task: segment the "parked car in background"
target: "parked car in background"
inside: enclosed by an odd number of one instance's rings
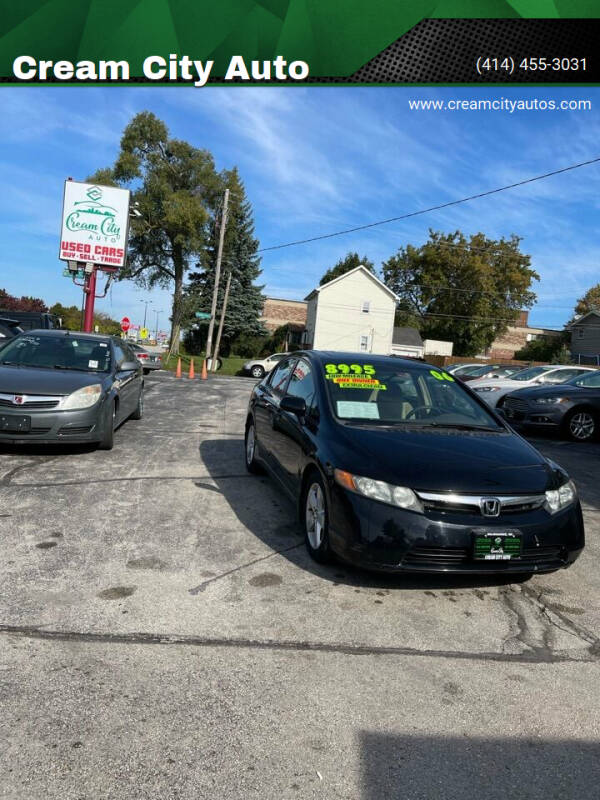
[[[11,338],[23,332],[23,330],[19,325],[18,321],[14,319],[6,317],[0,317],[0,340]]]
[[[54,314],[47,312],[33,312],[11,311],[0,309],[0,316],[5,316],[16,321],[23,330],[46,329],[59,329],[63,326],[61,318]]]
[[[524,369],[525,367],[517,365],[488,364],[490,365],[481,366],[474,370],[470,370],[465,374],[459,376],[463,381],[468,382],[482,378],[496,378],[509,377]]]
[[[513,391],[530,386],[561,384],[580,375],[593,370],[593,368],[563,365],[543,365],[522,370],[508,377],[492,379],[483,378],[470,382],[469,387],[475,391],[492,407],[501,407],[504,401],[504,396]]]
[[[482,365],[480,361],[475,363],[456,363],[444,368],[445,371],[452,375],[456,376],[460,376],[478,368]]]
[[[157,370],[162,368],[162,357],[159,353],[155,353],[150,351],[138,344],[134,343],[129,343],[129,347],[133,350],[137,359],[142,365],[144,374],[148,374],[152,370]]]
[[[600,369],[589,373],[577,376],[563,384],[522,389],[506,395],[502,412],[508,421],[529,428],[555,429],[574,441],[589,441],[599,437],[600,431]]]
[[[0,442],[19,444],[96,442],[102,449],[112,449],[115,428],[128,418],[141,419],[143,411],[143,389],[142,368],[131,349],[122,340],[108,336],[53,330],[38,330],[20,334],[0,346]]]
[[[414,360],[359,353],[306,351],[288,355],[252,390],[245,421],[246,469],[255,473],[265,466],[294,501],[304,528],[307,551],[317,561],[328,561],[333,554],[361,566],[391,572],[496,573],[528,575],[570,566],[584,547],[583,517],[575,486],[561,467],[545,458],[461,383],[441,369]]]
[[[275,367],[277,363],[290,354],[288,353],[276,353],[261,359],[253,359],[245,363],[241,369],[245,372],[249,372],[253,377],[258,379],[262,378]]]

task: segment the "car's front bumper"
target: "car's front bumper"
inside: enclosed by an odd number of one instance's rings
[[[0,417],[30,417],[31,426],[29,431],[14,431],[0,430],[0,444],[5,443],[25,444],[55,442],[85,442],[100,441],[102,434],[103,403],[99,402],[94,406],[87,409],[69,411],[45,410],[29,410],[25,407],[14,408],[0,407]]]
[[[497,518],[487,518],[461,512],[443,512],[428,511],[424,514],[403,510],[359,496],[333,484],[330,493],[330,541],[332,549],[343,559],[363,567],[390,572],[398,571],[472,574],[550,572],[570,565],[576,560],[584,546],[584,526],[579,502],[553,516],[543,509],[525,512],[506,514]],[[521,557],[507,561],[480,561],[473,558],[474,534],[483,530],[520,531],[523,548]]]
[[[500,410],[503,417],[511,424],[529,427],[552,428],[559,428],[562,424],[566,413],[571,407],[560,403],[559,405],[539,406],[534,407],[530,406],[526,409],[519,410],[515,410],[505,406]]]

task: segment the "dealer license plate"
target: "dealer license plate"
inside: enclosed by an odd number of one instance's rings
[[[521,557],[522,541],[520,531],[505,531],[501,532],[493,531],[474,532],[474,537],[473,556],[474,560],[499,561],[507,561]]]
[[[29,432],[31,427],[31,416],[0,415],[0,431],[13,432]]]

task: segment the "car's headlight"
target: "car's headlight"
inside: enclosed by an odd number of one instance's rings
[[[536,404],[548,405],[557,404],[568,401],[568,398],[560,396],[561,397],[541,397],[534,400]]]
[[[94,384],[82,388],[70,394],[61,401],[60,410],[75,410],[84,409],[92,406],[100,399],[102,392],[102,386],[99,384]]]
[[[545,507],[551,514],[555,514],[575,502],[577,495],[576,488],[572,480],[569,480],[558,489],[554,490],[549,490],[545,492],[546,500]]]
[[[342,470],[334,469],[334,475],[336,482],[345,488],[369,498],[398,507],[423,513],[423,507],[418,497],[410,488],[392,485],[382,481],[372,479],[367,477],[357,476]]]
[[[479,393],[483,393],[499,391],[501,387],[497,386],[486,386],[482,387],[473,387],[475,391]]]

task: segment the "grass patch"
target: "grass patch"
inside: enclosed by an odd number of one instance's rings
[[[202,367],[203,355],[197,356],[191,356],[183,352],[178,353],[180,354],[172,355],[168,360],[165,352],[162,363],[164,369],[175,372],[177,367],[178,358],[181,358],[182,369],[182,373],[188,373],[191,359],[194,358],[194,367],[196,375],[200,374]],[[238,374],[248,359],[237,356],[230,356],[228,357],[220,357],[222,361],[222,367],[214,374],[232,376]]]

